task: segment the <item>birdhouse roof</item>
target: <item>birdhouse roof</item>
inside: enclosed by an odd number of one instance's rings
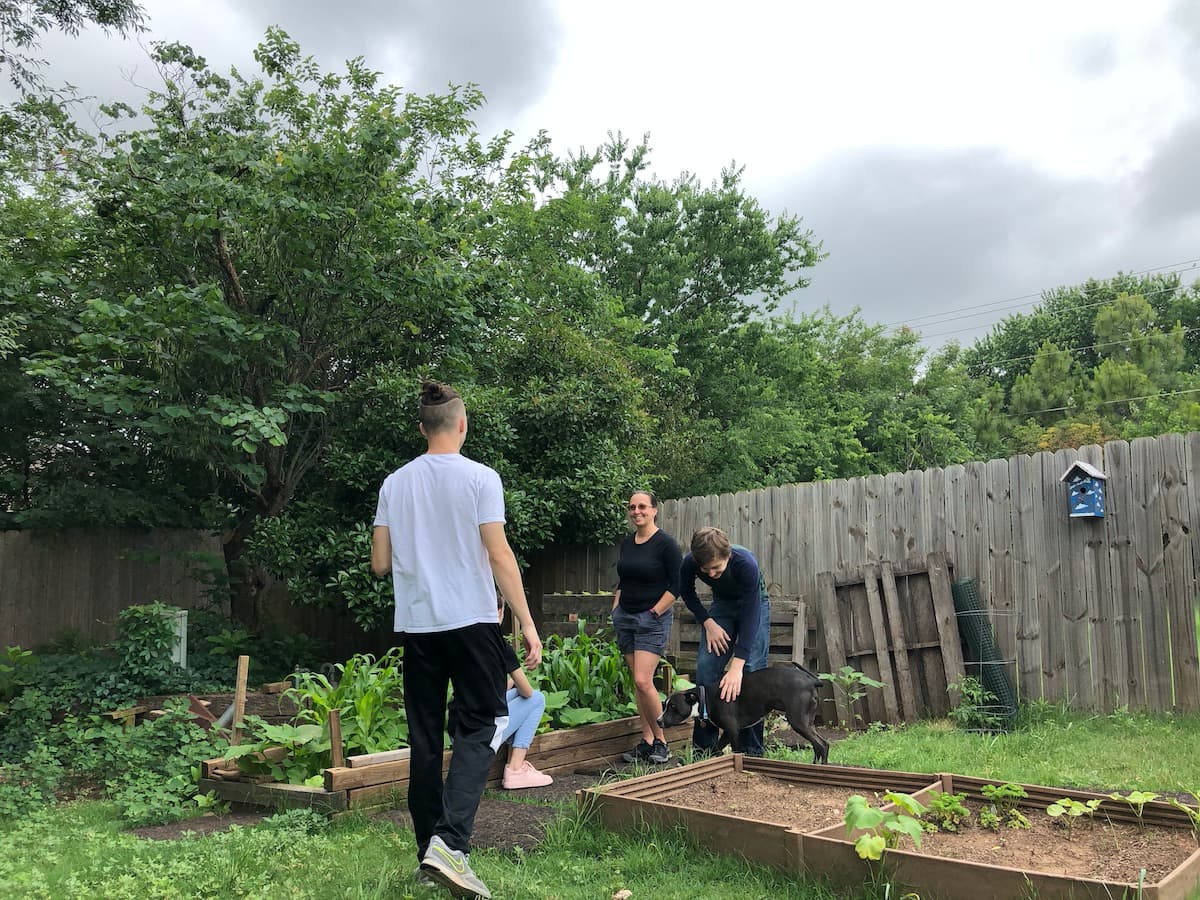
[[[1077,468],[1087,475],[1093,478],[1101,480],[1106,480],[1106,475],[1100,470],[1094,466],[1082,460],[1077,460],[1064,472],[1059,481],[1066,481]]]

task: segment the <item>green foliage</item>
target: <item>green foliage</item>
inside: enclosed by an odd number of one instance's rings
[[[18,646],[8,646],[0,657],[0,717],[6,713],[10,702],[19,690],[21,685],[37,662],[32,651],[24,650]]]
[[[1134,812],[1141,826],[1143,822],[1142,820],[1145,803],[1159,799],[1159,793],[1139,790],[1133,790],[1124,795],[1114,792],[1108,795],[1110,799],[1120,800],[1128,804]]]
[[[1063,798],[1047,806],[1046,811],[1051,818],[1061,818],[1068,831],[1068,840],[1071,840],[1073,823],[1077,819],[1087,815],[1089,822],[1102,802],[1102,798],[1096,798],[1086,801],[1080,801],[1069,798]]]
[[[70,716],[39,731],[33,744],[14,765],[0,767],[0,815],[21,815],[61,794],[68,797],[82,791],[96,791],[115,803],[123,819],[130,825],[156,824],[196,813],[196,761],[218,755],[225,742],[194,725],[184,703],[169,704],[165,715],[128,730],[96,714],[80,717]]]
[[[847,709],[851,710],[854,720],[861,720],[861,715],[854,711],[855,702],[866,696],[867,688],[877,689],[883,687],[883,683],[868,676],[848,665],[840,668],[837,673],[819,673],[818,677],[822,680],[832,683],[843,698]],[[842,722],[842,727],[849,727],[850,723]]]
[[[899,811],[872,806],[862,795],[852,795],[847,799],[844,819],[848,838],[857,830],[865,831],[855,841],[855,850],[861,859],[877,861],[881,859],[885,849],[897,847],[902,836],[906,835],[911,838],[916,846],[920,846],[923,831],[919,818],[926,813],[926,808],[910,795],[889,791],[883,796],[887,802],[899,807],[903,811]]]
[[[953,794],[935,790],[930,792],[928,806],[922,818],[927,829],[933,831],[958,832],[970,816],[970,811],[964,804],[966,793]]]
[[[295,686],[286,693],[301,707],[296,721],[314,724],[325,729],[327,739],[329,711],[336,709],[340,713],[343,743],[348,755],[374,753],[407,746],[408,730],[402,695],[402,648],[394,648],[377,659],[370,654],[359,654],[335,666],[339,676],[334,683],[321,673],[299,672],[294,677]]]
[[[1019,784],[1005,783],[999,785],[989,784],[982,786],[981,793],[991,803],[980,812],[980,824],[992,830],[997,830],[1002,822],[1008,827],[1019,829],[1031,828],[1031,823],[1018,807],[1019,801],[1028,797],[1027,792]]]
[[[967,730],[993,730],[1002,728],[1005,723],[1005,717],[999,712],[999,702],[995,694],[985,689],[978,678],[966,675],[948,684],[948,689],[959,694],[959,704],[947,713],[958,727]]]
[[[579,620],[577,633],[570,636],[550,635],[544,643],[542,661],[536,671],[529,673],[531,681],[547,695],[546,713],[553,727],[558,728],[622,718],[636,713],[635,692],[631,674],[611,635],[605,629],[594,635],[586,634],[584,620]]]
[[[1200,810],[1195,806],[1183,803],[1178,799],[1174,797],[1170,797],[1167,801],[1169,804],[1184,813],[1187,816],[1194,836],[1200,844]],[[1189,791],[1194,801],[1200,802],[1200,793],[1193,791]]]
[[[129,606],[118,614],[117,623],[118,636],[112,644],[119,661],[121,675],[129,682],[137,686],[147,695],[169,690],[179,679],[179,668],[172,660],[171,656],[175,641],[173,618],[178,608],[156,603]]]
[[[327,729],[315,724],[271,724],[256,716],[245,716],[246,738],[239,744],[228,748],[223,755],[226,761],[235,761],[240,771],[252,775],[266,775],[276,782],[317,786],[321,783],[321,771],[330,765],[330,741]],[[267,751],[278,750],[286,751],[278,756]]]

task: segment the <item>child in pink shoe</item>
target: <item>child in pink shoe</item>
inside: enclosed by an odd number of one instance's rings
[[[545,708],[545,696],[532,687],[512,649],[505,644],[505,663],[509,673],[506,695],[509,721],[501,733],[501,743],[512,739],[512,747],[503,772],[502,784],[505,789],[511,790],[546,786],[552,783],[552,777],[538,770],[526,759],[527,751],[539,725]],[[497,612],[503,618],[503,604]]]

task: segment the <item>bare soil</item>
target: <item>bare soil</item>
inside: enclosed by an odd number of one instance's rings
[[[1112,823],[1103,817],[1103,809],[1093,821],[1077,822],[1069,834],[1065,827],[1039,810],[1024,810],[1034,826],[1029,829],[1003,828],[996,833],[975,824],[979,805],[967,804],[973,819],[960,833],[926,833],[919,849],[904,839],[901,848],[919,853],[1019,869],[1136,884],[1144,867],[1146,883],[1159,882],[1197,850],[1197,840],[1189,830]],[[804,785],[750,772],[732,772],[710,780],[689,785],[657,800],[689,808],[730,813],[740,817],[812,831],[843,823],[846,797],[859,791],[843,787]]]

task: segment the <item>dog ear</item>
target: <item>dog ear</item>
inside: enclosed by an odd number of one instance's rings
[[[687,703],[693,705],[699,703],[700,698],[698,690],[693,688],[685,692],[684,697]]]

